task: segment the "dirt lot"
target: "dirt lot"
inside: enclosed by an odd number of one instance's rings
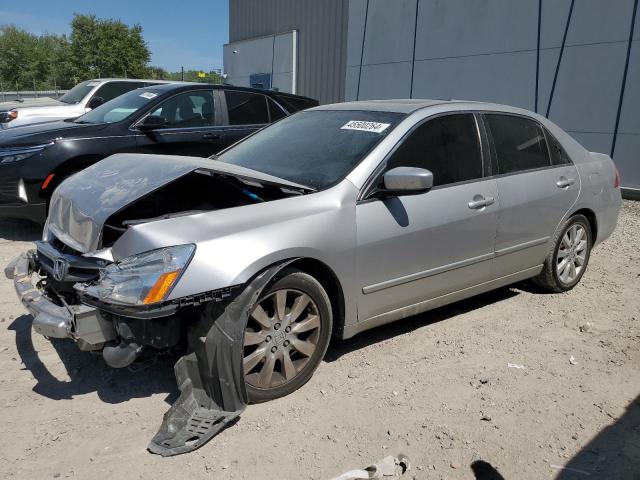
[[[110,370],[100,358],[80,352],[69,342],[51,343],[30,330],[31,319],[17,302],[10,282],[0,278],[0,424],[0,478],[66,478],[171,479],[186,478],[327,479],[351,468],[362,467],[389,454],[403,452],[412,460],[411,479],[474,479],[471,464],[479,459],[490,463],[507,479],[581,478],[640,479],[640,203],[626,202],[615,235],[593,252],[589,269],[581,284],[568,294],[546,295],[527,284],[506,288],[366,333],[348,341],[334,341],[323,364],[306,387],[284,399],[248,408],[238,423],[195,453],[166,459],[148,454],[145,449],[176,393],[170,357],[141,372]],[[28,224],[0,220],[0,262],[2,266],[38,236],[38,229]]]

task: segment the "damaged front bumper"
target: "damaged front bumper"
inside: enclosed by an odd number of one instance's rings
[[[5,269],[5,276],[13,281],[16,292],[23,305],[33,317],[32,329],[48,338],[71,339],[77,342],[81,350],[98,350],[106,343],[116,339],[117,335],[112,323],[104,318],[98,309],[84,304],[70,305],[61,300],[56,303],[45,294],[38,284],[34,285],[32,280],[39,270],[39,261],[35,250],[31,250],[15,258]]]
[[[174,368],[181,395],[163,418],[161,427],[148,446],[149,451],[165,457],[189,452],[197,449],[235,421],[245,409],[248,399],[244,380],[243,359],[244,333],[250,309],[268,283],[292,259],[268,268],[245,285],[205,293],[172,301],[156,312],[133,311],[128,314],[138,314],[137,321],[147,324],[153,320],[143,318],[151,314],[154,318],[186,306],[205,306],[192,311],[193,320],[187,326],[188,349],[185,355],[179,359]],[[38,252],[32,250],[19,256],[5,268],[5,275],[14,281],[16,291],[22,303],[33,316],[33,329],[48,337],[73,339],[83,350],[106,350],[119,348],[111,346],[121,337],[114,319],[124,312],[108,311],[109,305],[68,305],[62,297],[55,303],[42,287],[42,279],[37,279],[43,265],[39,261]]]

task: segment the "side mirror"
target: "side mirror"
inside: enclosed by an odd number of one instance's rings
[[[139,130],[148,131],[164,127],[168,122],[168,121],[165,117],[157,115],[149,115],[144,119],[142,123],[138,125]]]
[[[105,103],[105,99],[101,97],[97,96],[95,96],[91,98],[87,104],[87,108],[92,109],[94,109],[100,106]]]
[[[433,176],[432,172],[426,169],[414,167],[396,167],[386,172],[383,177],[383,183],[384,189],[382,193],[397,195],[406,195],[423,193],[429,190],[433,187]]]

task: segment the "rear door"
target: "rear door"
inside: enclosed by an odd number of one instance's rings
[[[182,92],[167,99],[152,109],[148,114],[162,117],[167,121],[166,126],[162,128],[138,133],[138,145],[140,153],[151,153],[208,157],[218,152],[226,145],[224,129],[218,123],[217,107],[213,90],[198,89],[193,91]],[[143,122],[144,117],[136,123]]]
[[[358,304],[358,318],[362,321],[487,281],[490,277],[494,243],[497,225],[497,187],[495,178],[485,178],[484,160],[487,147],[480,134],[479,125],[471,112],[445,115],[427,120],[407,134],[386,162],[383,172],[401,166],[426,168],[434,174],[434,187],[424,194],[365,199],[356,206],[357,240],[357,273],[361,295]]]
[[[500,205],[495,248],[496,252],[492,276],[497,278],[542,264],[550,247],[550,241],[559,223],[575,202],[579,193],[580,184],[577,170],[558,142],[534,119],[518,115],[485,113],[484,118],[492,145],[493,159],[498,187]]]

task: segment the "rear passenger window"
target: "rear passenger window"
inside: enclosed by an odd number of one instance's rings
[[[544,132],[539,124],[532,120],[522,117],[510,115],[485,114],[493,138],[498,164],[498,173],[505,174],[551,166],[550,159]]]
[[[97,90],[94,96],[103,98],[105,102],[109,101],[123,94],[138,88],[142,87],[144,84],[141,82],[109,82],[104,85]]]
[[[478,133],[473,115],[469,114],[455,114],[441,117],[428,121],[414,130],[401,144],[387,164],[387,169],[403,166],[408,166],[428,169],[434,174],[434,186],[443,185],[482,178],[483,165]]]
[[[549,132],[545,130],[551,156],[551,162],[553,166],[564,165],[571,164],[572,163],[568,155],[564,149],[553,135]]]
[[[263,95],[239,91],[226,90],[225,95],[228,109],[229,125],[239,125],[262,124],[269,123],[269,113],[267,109],[266,97]]]

